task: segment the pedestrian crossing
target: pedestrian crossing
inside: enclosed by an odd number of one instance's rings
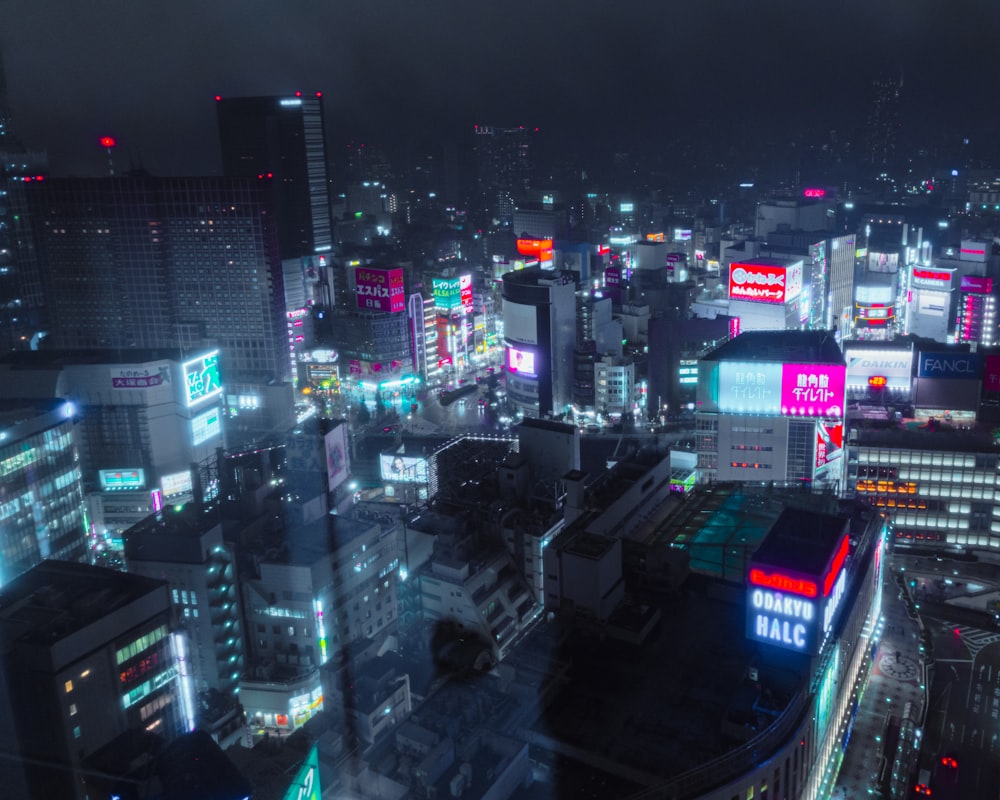
[[[973,658],[985,647],[996,642],[1000,641],[1000,633],[987,631],[976,628],[965,626],[956,626],[955,630],[957,631],[963,643]]]

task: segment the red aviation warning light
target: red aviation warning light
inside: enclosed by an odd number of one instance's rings
[[[113,137],[109,136],[104,136],[99,139],[100,146],[107,148],[112,148],[116,146],[116,141]]]

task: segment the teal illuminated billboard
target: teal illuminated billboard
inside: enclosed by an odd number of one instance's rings
[[[213,351],[183,363],[183,370],[186,389],[187,403],[189,407],[211,397],[221,394],[222,388],[219,367],[219,351]]]
[[[310,750],[309,754],[298,771],[291,785],[285,794],[283,800],[320,800],[321,794],[318,765],[318,756],[317,747],[315,743]]]

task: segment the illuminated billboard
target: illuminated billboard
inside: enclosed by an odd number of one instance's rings
[[[396,453],[382,453],[380,457],[380,472],[382,480],[395,482],[418,483],[428,483],[428,466],[426,458],[409,456]]]
[[[942,291],[949,291],[951,288],[952,272],[948,271],[924,268],[920,267],[911,267],[910,286],[915,289],[926,289]]]
[[[878,377],[885,378],[885,383],[878,383],[887,388],[910,389],[913,363],[913,354],[911,350],[862,350],[847,348],[844,353],[847,365],[845,382],[848,387],[873,386],[870,379]]]
[[[186,362],[182,366],[186,387],[187,404],[189,407],[222,393],[222,387],[219,366],[219,351],[213,351]]]
[[[219,408],[213,408],[191,419],[192,445],[198,445],[210,440],[215,437],[221,435],[221,414]]]
[[[921,352],[918,359],[917,376],[923,378],[968,379],[978,379],[980,373],[979,368],[979,359],[977,353],[942,351],[935,352]]]
[[[604,283],[606,288],[618,288],[621,283],[621,267],[607,267],[604,271]]]
[[[685,229],[675,228],[673,232],[673,239],[675,242],[690,241],[692,237],[692,229]]]
[[[113,470],[103,469],[99,471],[99,484],[103,490],[124,490],[141,489],[145,487],[145,477],[143,469],[123,469]]]
[[[194,490],[190,470],[180,472],[162,476],[161,481],[161,486],[164,498],[190,493]]]
[[[781,384],[781,414],[786,415],[796,415],[814,417],[842,417],[845,409],[845,367],[840,365],[818,364],[783,364]]]
[[[282,800],[318,800],[322,797],[318,760],[318,752],[317,745],[313,744],[308,755],[291,783]]]
[[[867,257],[867,269],[872,272],[887,273],[894,273],[898,271],[899,254],[869,251],[865,254]]]
[[[387,269],[376,269],[365,267],[355,267],[355,283],[357,299],[357,307],[361,309],[389,312],[399,312],[405,310],[405,292],[403,272],[401,268]]]
[[[752,413],[778,415],[781,410],[781,393],[782,375],[780,363],[760,362],[734,362],[727,361],[719,363],[718,406],[720,412],[729,413]]]
[[[435,305],[438,309],[451,310],[460,308],[462,304],[460,280],[457,278],[432,278],[432,289]]]
[[[509,370],[513,372],[524,373],[531,375],[537,375],[535,365],[535,354],[531,351],[518,349],[513,347],[508,347],[508,354],[507,365]]]
[[[800,262],[790,266],[782,266],[745,263],[734,263],[730,265],[729,282],[729,298],[775,304],[782,304],[798,297],[802,289],[802,264]]]
[[[328,482],[328,491],[332,492],[345,481],[349,473],[349,458],[346,437],[347,424],[342,422],[329,431],[324,437],[326,469]]]
[[[516,239],[516,247],[519,254],[526,256],[538,258],[541,261],[552,260],[553,243],[553,239],[521,238]]]
[[[814,469],[813,480],[819,480],[823,479],[843,463],[844,450],[843,445],[843,425],[839,423],[831,423],[821,420],[816,420],[816,435]]]
[[[470,274],[459,276],[459,288],[460,304],[463,310],[470,311],[473,309],[473,300],[472,279]]]
[[[962,276],[960,284],[961,291],[966,292],[980,294],[992,294],[993,284],[992,278],[977,276]]]
[[[845,596],[847,573],[844,568],[850,545],[849,537],[845,534],[839,541],[826,570],[818,575],[759,562],[751,562],[748,578],[747,595],[747,637],[760,642],[799,652],[815,654],[835,622]]]

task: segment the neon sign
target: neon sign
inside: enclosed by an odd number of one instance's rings
[[[831,565],[830,569],[825,577],[823,591],[824,596],[829,596],[833,585],[840,573],[849,551],[849,538],[844,536]]]
[[[796,578],[779,573],[768,574],[762,570],[754,568],[750,572],[750,583],[754,585],[808,597],[817,597],[817,587],[815,582],[803,579]]]
[[[811,643],[810,633],[815,615],[815,605],[809,600],[755,587],[750,593],[749,606],[748,635],[760,641],[798,651],[807,651]]]
[[[803,192],[803,196],[807,198],[823,198],[826,194],[826,190],[821,188],[806,188]]]

